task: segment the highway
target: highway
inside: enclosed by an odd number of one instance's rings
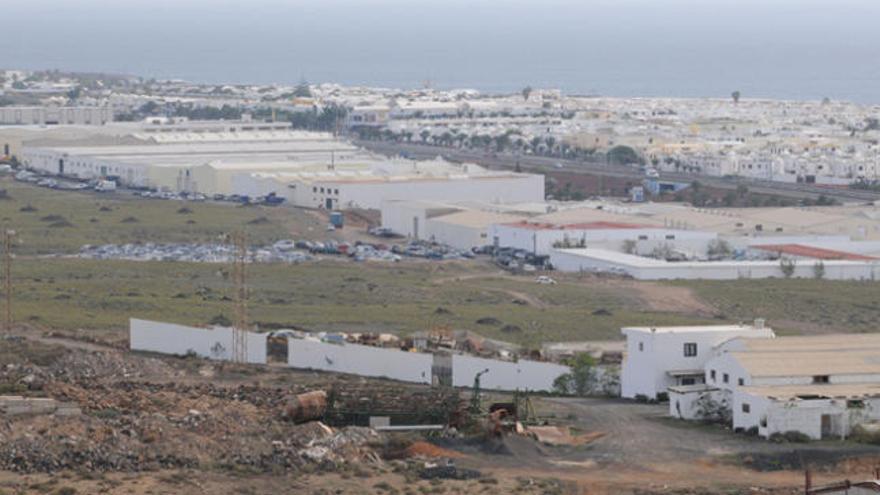
[[[644,174],[637,169],[622,166],[538,156],[526,155],[517,156],[509,153],[489,154],[483,151],[459,149],[411,143],[399,143],[376,141],[354,141],[358,145],[384,155],[397,155],[402,153],[411,158],[418,159],[427,159],[442,156],[449,160],[476,163],[491,169],[513,170],[518,162],[522,171],[539,173],[564,172],[621,177],[640,180],[644,178]],[[814,199],[822,195],[836,199],[842,202],[870,202],[880,200],[880,192],[828,187],[806,184],[796,184],[745,178],[725,178],[687,173],[661,172],[661,179],[671,181],[690,182],[697,180],[707,186],[723,189],[735,189],[740,185],[745,185],[752,193],[771,194],[799,199],[808,198]]]

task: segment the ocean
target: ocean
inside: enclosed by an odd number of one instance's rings
[[[7,21],[0,35],[0,66],[5,68],[56,69],[109,72],[210,83],[296,83],[301,80],[401,88],[471,88],[489,92],[516,92],[525,86],[558,88],[567,93],[616,96],[727,97],[736,89],[746,98],[813,99],[827,98],[880,105],[880,0],[551,0],[406,0],[121,0],[113,2],[94,0],[0,0],[0,9]]]

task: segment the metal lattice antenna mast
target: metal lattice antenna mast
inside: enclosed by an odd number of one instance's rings
[[[12,245],[15,234],[15,230],[5,229],[3,233],[3,248],[4,250],[3,257],[5,309],[4,329],[6,333],[11,333],[13,328],[12,307],[12,283],[11,278],[12,256]]]
[[[234,302],[235,306],[235,319],[233,324],[232,347],[232,358],[235,363],[247,363],[247,337],[248,323],[247,304],[248,296],[246,267],[247,263],[247,240],[245,232],[235,232],[232,237],[234,247],[233,262],[233,276],[235,288]]]

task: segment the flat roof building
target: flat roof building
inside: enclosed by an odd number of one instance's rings
[[[157,119],[157,121],[115,126],[111,129],[68,136],[39,134],[27,140],[21,153],[21,161],[26,167],[44,172],[83,179],[111,177],[124,186],[180,192],[258,196],[274,193],[297,206],[333,209],[358,208],[378,209],[383,200],[393,199],[462,201],[476,199],[503,202],[535,202],[544,199],[544,180],[540,175],[488,170],[476,165],[451,163],[440,159],[421,161],[388,158],[367,152],[330,134],[290,130],[289,124],[256,122],[252,120],[199,122]]]

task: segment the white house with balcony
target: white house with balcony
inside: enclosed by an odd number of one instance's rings
[[[705,385],[705,364],[715,355],[714,350],[716,346],[735,338],[754,339],[769,339],[775,336],[771,328],[765,327],[762,320],[757,320],[753,325],[727,325],[660,327],[626,327],[621,330],[626,338],[626,349],[621,372],[621,395],[625,398],[643,398],[654,401],[662,394],[666,394],[669,388],[679,386],[689,387]]]

